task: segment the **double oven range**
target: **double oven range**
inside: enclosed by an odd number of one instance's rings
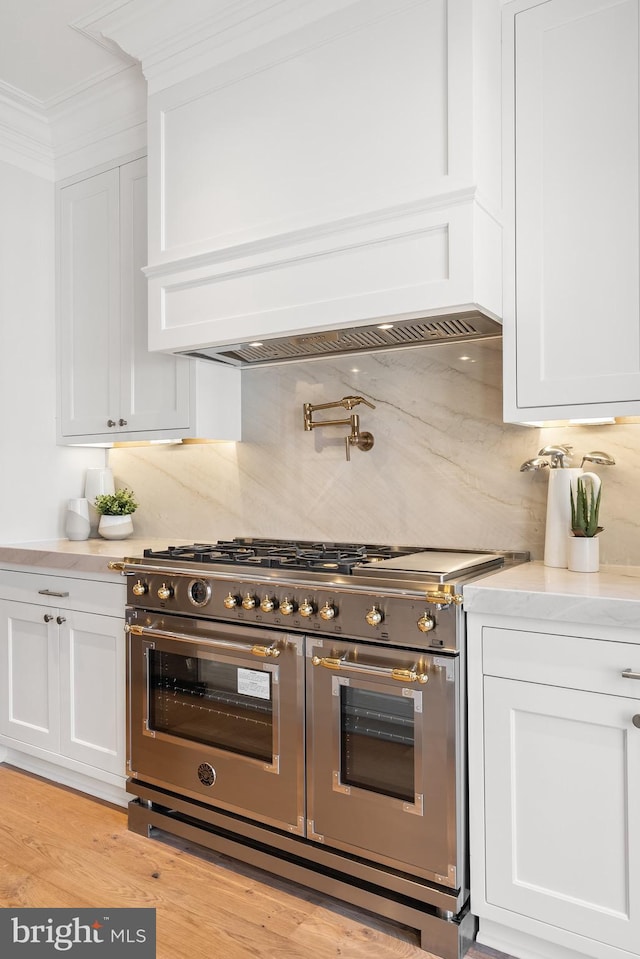
[[[468,853],[466,812],[464,583],[498,567],[527,558],[521,554],[241,539],[151,552],[115,565],[127,575],[128,713],[129,828],[144,835],[174,834],[419,930],[421,946],[445,959],[459,959],[475,934],[475,921],[468,909]]]

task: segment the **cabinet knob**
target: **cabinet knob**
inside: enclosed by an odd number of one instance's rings
[[[56,618],[56,621],[58,625],[62,625],[66,621],[66,617],[58,615]]]
[[[126,420],[122,418],[120,418],[118,422],[118,424],[120,427],[127,426],[128,424]]]
[[[632,721],[633,725],[637,728],[640,728],[640,714],[636,714],[632,717]]]
[[[116,426],[116,421],[111,419],[110,418],[107,422],[107,426],[110,428],[112,428]]]
[[[45,623],[47,623],[51,622],[54,618],[55,617],[51,614],[45,613],[43,617]]]

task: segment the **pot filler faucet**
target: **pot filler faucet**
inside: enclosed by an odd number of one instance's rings
[[[350,451],[352,445],[363,451],[368,451],[374,446],[374,437],[370,432],[360,431],[359,415],[352,412],[349,418],[313,422],[313,413],[320,410],[342,407],[351,412],[354,406],[362,403],[374,410],[375,405],[360,396],[347,396],[338,401],[315,405],[308,403],[303,404],[304,414],[304,431],[311,431],[316,427],[337,426],[350,426],[350,434],[345,437],[346,459],[350,462]]]

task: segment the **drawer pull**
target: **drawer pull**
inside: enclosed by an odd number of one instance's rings
[[[629,668],[621,672],[622,678],[640,680],[640,672],[636,672]]]
[[[57,597],[64,598],[69,597],[69,592],[59,591],[55,591],[47,589],[43,589],[38,591],[39,594],[51,597]]]

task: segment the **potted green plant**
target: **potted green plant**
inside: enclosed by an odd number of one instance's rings
[[[101,536],[108,539],[123,539],[130,535],[133,531],[132,515],[138,507],[133,491],[123,487],[110,494],[101,494],[96,497],[94,503],[95,509],[100,515],[98,531]]]
[[[568,568],[573,571],[594,572],[599,569],[599,543],[597,536],[604,528],[598,524],[602,490],[600,478],[595,473],[585,473],[576,478],[575,487],[570,484],[571,530],[568,551]]]

